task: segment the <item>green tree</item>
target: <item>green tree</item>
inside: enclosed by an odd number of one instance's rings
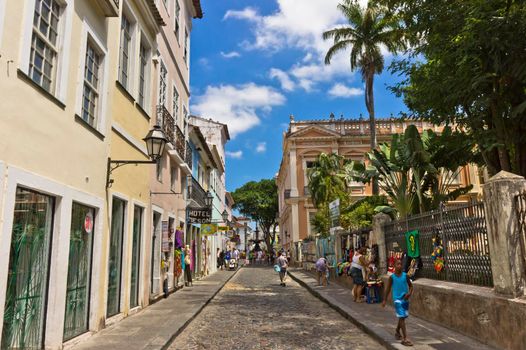
[[[352,71],[360,70],[365,87],[365,102],[369,114],[370,136],[371,149],[376,149],[376,140],[375,117],[373,83],[375,74],[380,74],[384,68],[384,58],[381,51],[382,46],[394,54],[404,47],[401,34],[398,27],[398,22],[391,17],[385,15],[385,6],[374,6],[370,1],[366,8],[362,8],[355,0],[345,0],[337,6],[348,22],[348,26],[336,28],[323,33],[324,40],[333,39],[333,45],[325,55],[325,64],[329,64],[336,53],[350,48],[350,63]],[[373,193],[378,195],[378,186],[373,182]]]
[[[503,170],[526,176],[526,59],[526,2],[517,0],[376,0],[382,5],[386,5],[403,26],[405,37],[411,44],[408,56],[392,65],[391,70],[407,77],[392,89],[403,98],[412,115],[439,124],[454,124],[464,129],[467,137],[473,138],[480,150],[488,170],[491,175]]]
[[[270,179],[263,179],[258,182],[252,181],[248,182],[239,188],[232,192],[232,196],[235,202],[234,207],[242,214],[252,219],[262,230],[264,240],[268,248],[272,247],[275,242],[277,221],[276,223],[276,215],[279,209],[278,198],[278,191],[274,180]]]

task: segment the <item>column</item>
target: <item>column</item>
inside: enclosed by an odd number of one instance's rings
[[[291,191],[290,196],[293,197],[298,197],[297,180],[297,163],[296,150],[295,146],[292,146],[290,151],[289,153],[290,163],[290,167]]]
[[[492,271],[495,293],[516,297],[524,295],[524,272],[525,266],[520,245],[521,235],[516,208],[516,196],[526,190],[526,180],[521,176],[501,171],[487,182],[483,187],[485,210]]]
[[[380,274],[387,274],[387,252],[385,240],[385,236],[384,225],[391,221],[389,215],[383,213],[379,213],[373,216],[373,227],[371,244],[378,244],[378,270]]]

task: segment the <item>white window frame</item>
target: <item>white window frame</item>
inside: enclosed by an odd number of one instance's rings
[[[5,13],[6,4],[6,0],[0,0],[0,47],[2,43],[4,25]]]
[[[181,14],[181,8],[179,2],[179,0],[175,0],[174,11],[174,33],[176,37],[177,43],[180,44],[181,20],[180,22]]]
[[[59,21],[58,38],[56,46],[58,49],[55,68],[55,88],[51,95],[58,99],[61,103],[65,104],[68,90],[68,77],[71,48],[72,19],[74,16],[74,11],[73,0],[55,0],[61,5],[61,12]],[[25,8],[25,12],[23,18],[24,28],[22,32],[20,51],[20,64],[19,69],[29,77],[29,70],[32,38],[33,34],[33,25],[35,6],[34,1],[30,1]]]
[[[138,62],[139,48],[137,40],[139,36],[139,28],[137,16],[128,3],[128,1],[122,1],[122,10],[121,17],[119,17],[119,40],[117,66],[117,81],[124,86],[127,92],[134,96],[134,90],[138,81],[135,76],[138,75],[138,70],[136,70]],[[127,84],[125,87],[121,81],[121,75],[120,71],[121,61],[121,26],[122,16],[126,16],[130,23],[130,31],[131,35],[129,51],[129,58],[128,71]],[[146,42],[152,47],[151,42],[147,41]]]
[[[158,53],[159,59],[158,77],[157,96],[157,105],[162,105],[166,107],[166,103],[168,99],[168,87],[169,89],[168,80],[168,70],[163,60]],[[163,93],[164,98],[162,102],[161,99],[161,84],[163,80],[161,76],[163,66],[166,74],[164,80],[164,95]]]
[[[171,191],[176,191],[177,184],[179,176],[177,167],[175,166],[171,166],[170,169],[170,187]]]
[[[97,111],[98,113],[95,124],[91,126],[104,135],[106,128],[105,128],[107,117],[107,103],[109,72],[109,67],[108,50],[104,42],[95,31],[91,25],[84,19],[82,30],[81,43],[79,57],[79,65],[77,81],[77,92],[75,113],[82,118],[83,89],[84,87],[84,71],[88,39],[94,47],[99,51],[102,57],[102,62],[99,68],[99,95]]]
[[[152,51],[150,42],[148,41],[143,33],[141,33],[139,45],[138,75],[137,96],[137,102],[141,107],[145,111],[149,112],[151,103],[147,103],[150,101],[150,97],[151,67],[151,63]],[[141,60],[141,47],[144,47],[146,50],[146,64],[144,72],[143,103],[140,102],[141,76],[142,63]]]

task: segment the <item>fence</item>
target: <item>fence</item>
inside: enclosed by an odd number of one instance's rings
[[[384,226],[385,238],[388,257],[406,250],[405,232],[419,230],[419,238],[420,254],[423,266],[419,272],[420,277],[485,286],[493,286],[493,282],[484,208],[483,203],[479,202],[460,207],[444,208],[391,222]],[[443,249],[444,267],[441,272],[435,272],[432,255],[434,248],[432,239],[437,236],[442,242]]]

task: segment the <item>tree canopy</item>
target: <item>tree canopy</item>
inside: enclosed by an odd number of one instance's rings
[[[261,227],[264,239],[269,249],[274,244],[275,240],[276,215],[279,209],[277,187],[274,180],[270,179],[264,179],[257,182],[253,181],[248,182],[234,191],[232,195],[235,202],[234,206],[241,214],[250,218],[255,221],[258,226]]]
[[[376,2],[389,8],[391,16],[403,25],[405,38],[411,45],[407,55],[392,65],[391,69],[405,77],[402,82],[391,88],[403,98],[413,117],[422,118],[437,124],[451,124],[462,128],[466,135],[475,141],[491,176],[503,169],[526,177],[526,2],[517,0],[376,0]]]

